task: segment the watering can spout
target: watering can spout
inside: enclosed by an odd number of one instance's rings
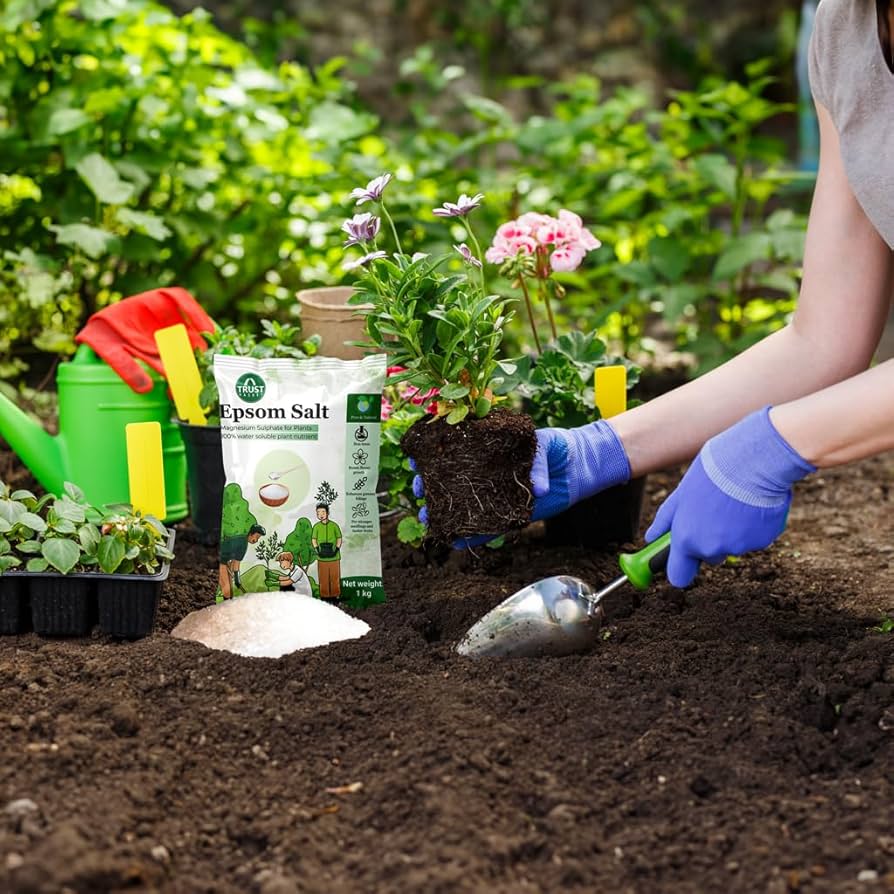
[[[65,479],[65,461],[61,439],[47,433],[40,424],[31,418],[7,397],[0,395],[0,434],[46,490],[53,493],[61,493]]]

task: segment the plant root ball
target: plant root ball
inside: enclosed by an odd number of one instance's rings
[[[442,418],[432,421],[430,417],[416,422],[401,439],[401,447],[414,461],[423,481],[429,517],[429,537],[436,542],[445,543],[479,534],[498,534],[524,527],[530,522],[534,499],[531,489],[531,471],[536,448],[535,426],[530,417],[498,408],[482,419],[469,418],[456,425],[449,425]]]

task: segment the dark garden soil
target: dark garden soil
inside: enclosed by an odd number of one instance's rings
[[[559,659],[464,661],[452,646],[471,623],[506,594],[541,576],[567,571],[598,583],[615,575],[614,553],[545,546],[535,526],[505,549],[428,564],[385,536],[386,586],[391,602],[364,613],[373,630],[365,639],[274,660],[245,659],[169,638],[167,633],[186,612],[209,603],[217,579],[214,552],[182,540],[163,599],[158,633],[140,642],[41,640],[33,635],[0,639],[0,890],[14,892],[155,890],[169,892],[643,892],[894,891],[894,635],[871,631],[882,612],[894,613],[894,526],[890,488],[894,457],[814,478],[800,487],[789,530],[771,551],[705,572],[685,594],[659,584],[592,654]],[[648,483],[647,517],[672,480],[654,475]]]
[[[533,496],[529,486],[531,469],[536,449],[535,425],[529,416],[498,409],[481,419],[469,418],[453,426],[440,419],[432,422],[430,417],[416,422],[404,435],[400,445],[406,454],[413,458],[424,483],[429,515],[429,537],[438,542],[448,544],[458,539],[492,531],[513,531],[525,527],[530,520],[533,507]]]

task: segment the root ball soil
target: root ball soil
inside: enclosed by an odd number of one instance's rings
[[[469,418],[455,425],[428,418],[418,421],[404,435],[401,445],[406,454],[413,458],[424,483],[429,516],[429,536],[435,543],[445,543],[484,532],[512,531],[524,527],[530,519],[534,501],[529,482],[536,447],[535,428],[531,417],[496,409],[482,419]]]
[[[616,574],[615,555],[579,548],[550,548],[534,525],[502,549],[474,554],[410,552],[384,533],[387,603],[362,613],[373,629],[365,638],[274,660],[244,659],[167,636],[180,617],[212,600],[217,575],[214,550],[178,537],[177,558],[163,596],[158,632],[132,645],[104,639],[48,640],[31,635],[0,639],[0,890],[14,892],[411,892],[854,892],[894,890],[894,635],[872,631],[882,612],[894,613],[891,460],[879,459],[810,479],[799,488],[788,531],[770,551],[705,571],[689,592],[659,585],[640,599],[629,596],[630,615],[613,625],[597,651],[563,659],[461,661],[452,647],[469,625],[504,596],[540,576],[568,572],[600,584]],[[674,480],[652,475],[644,523]]]

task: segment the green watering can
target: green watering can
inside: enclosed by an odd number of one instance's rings
[[[128,423],[154,421],[161,424],[166,500],[166,521],[173,522],[187,517],[185,450],[178,427],[172,421],[172,408],[165,380],[147,368],[154,384],[152,390],[144,394],[135,393],[88,345],[80,345],[72,361],[59,364],[57,375],[59,414],[59,436],[51,436],[12,402],[0,395],[0,434],[46,490],[60,495],[67,480],[82,488],[88,501],[95,505],[130,502],[125,428]]]

